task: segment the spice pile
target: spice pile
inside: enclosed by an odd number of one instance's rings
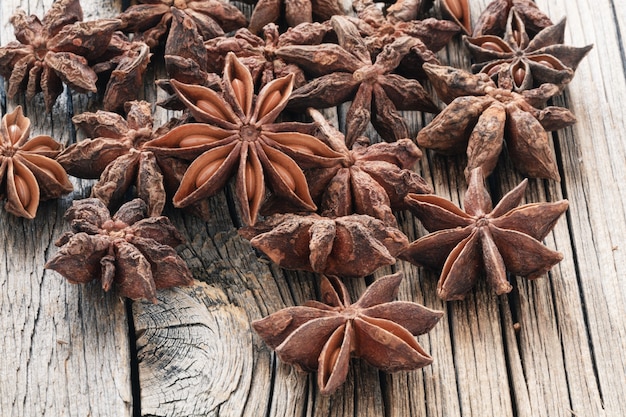
[[[495,0],[484,10],[473,30],[467,0],[438,0],[432,8],[418,0],[401,0],[385,6],[366,0],[354,0],[350,12],[332,0],[301,2],[258,1],[249,22],[235,6],[216,0],[141,0],[115,18],[84,22],[79,0],[57,0],[42,19],[18,11],[11,19],[17,40],[0,47],[0,74],[6,79],[9,99],[24,91],[28,101],[41,92],[49,112],[66,85],[79,93],[99,93],[103,110],[76,115],[72,121],[90,137],[64,149],[49,136],[29,137],[30,123],[19,108],[3,117],[0,127],[0,192],[6,199],[5,209],[15,215],[34,219],[40,200],[55,198],[73,189],[67,175],[95,179],[91,198],[75,201],[66,214],[71,230],[58,240],[59,252],[45,265],[77,284],[99,279],[105,292],[115,285],[123,297],[156,301],[156,289],[193,284],[193,276],[175,249],[183,240],[162,211],[167,202],[205,219],[209,216],[207,200],[233,181],[242,235],[280,267],[320,273],[321,300],[282,310],[252,324],[254,328],[283,361],[317,373],[321,393],[333,393],[346,379],[350,357],[359,357],[385,371],[418,369],[433,361],[414,338],[430,330],[443,314],[414,303],[394,300],[402,277],[400,273],[379,278],[352,304],[342,280],[366,276],[400,258],[441,272],[437,294],[444,300],[462,300],[483,276],[498,295],[512,291],[506,272],[531,279],[540,277],[563,258],[541,243],[567,208],[567,201],[522,204],[527,179],[504,196],[494,208],[485,180],[495,169],[504,147],[517,170],[527,177],[560,180],[547,132],[574,124],[575,116],[565,108],[545,105],[571,81],[577,65],[591,48],[563,45],[565,21],[555,24],[529,0]],[[418,146],[446,154],[467,153],[466,177],[468,185],[462,209],[436,194],[414,169],[422,154]],[[182,111],[182,116],[158,127],[153,126],[152,104],[137,98],[152,54],[162,53],[169,78],[158,83],[170,96],[158,105]],[[442,65],[435,54],[460,32],[474,61],[472,72]],[[394,210],[409,210],[431,233],[411,243],[398,228]],[[318,110],[349,102],[344,133],[329,123]],[[402,116],[403,109],[437,114],[425,128],[412,133]],[[441,111],[423,84],[430,83],[446,107]],[[363,136],[370,124],[378,134],[374,139]],[[429,17],[434,12],[450,20]]]

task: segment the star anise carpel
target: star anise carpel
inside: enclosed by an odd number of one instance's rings
[[[431,330],[442,316],[442,312],[429,309],[417,303],[402,301],[393,301],[397,294],[399,285],[403,277],[401,272],[379,278],[370,285],[357,302],[351,303],[347,288],[337,277],[321,277],[321,301],[308,301],[302,306],[285,308],[251,324],[255,330],[284,363],[292,364],[305,371],[317,371],[317,381],[320,392],[325,395],[333,394],[346,380],[351,356],[361,358],[373,366],[386,372],[413,370],[429,365],[433,360],[422,348],[415,337]]]
[[[540,10],[536,3],[532,0],[494,0],[488,4],[479,17],[473,31],[472,36],[477,37],[485,35],[489,35],[502,36],[506,29],[508,17],[513,10],[523,20],[527,33],[531,39],[541,30],[553,25],[553,23],[547,15]]]
[[[507,278],[507,272],[531,279],[538,278],[562,260],[562,254],[546,247],[541,242],[554,227],[559,218],[568,208],[567,200],[550,203],[532,203],[519,206],[529,180],[525,180],[503,197],[494,209],[486,187],[481,167],[471,171],[462,211],[449,201],[436,195],[412,194],[405,199],[409,209],[431,233],[411,243],[398,257],[413,263],[441,271],[437,289],[438,295],[445,300],[461,300],[471,291],[480,276],[484,274],[489,284],[498,295],[511,292],[512,286]]]
[[[438,7],[445,18],[448,18],[461,27],[462,31],[467,35],[472,34],[471,19],[469,0],[437,0]]]
[[[114,284],[118,286],[120,295],[136,300],[143,299],[156,302],[156,290],[169,287],[190,285],[194,280],[185,263],[177,254],[174,248],[182,243],[183,239],[167,217],[147,217],[147,205],[139,198],[123,204],[112,218],[103,202],[95,198],[74,201],[65,214],[66,220],[70,222],[71,230],[62,236],[56,243],[60,248],[56,255],[47,262],[45,267],[56,271],[65,277],[72,283],[86,283],[96,279],[101,281],[102,287],[107,292]]]
[[[493,78],[501,88],[512,88],[516,91],[524,90],[539,86],[544,83],[550,83],[562,86],[570,82],[579,63],[590,50],[592,45],[580,48],[563,45],[565,25],[565,18],[557,24],[543,29],[532,40],[527,33],[523,20],[513,8],[510,13],[503,38],[493,35],[486,35],[470,38],[465,37],[465,43],[477,64],[472,66],[472,72],[484,72]]]
[[[508,154],[519,171],[526,175],[537,178],[560,179],[558,168],[551,149],[547,130],[557,130],[575,123],[575,116],[567,109],[555,106],[541,107],[552,97],[560,92],[560,88],[553,84],[545,84],[535,89],[517,92],[497,87],[487,74],[481,73],[474,75],[460,69],[424,64],[425,69],[438,95],[448,106],[418,133],[417,140],[418,144],[442,153],[453,154],[467,151],[468,163],[465,172],[467,177],[470,171],[477,167],[482,167],[484,175],[489,175],[494,169],[503,146],[506,141]]]
[[[175,80],[171,82],[181,100],[199,123],[189,124],[175,128],[161,138],[148,142],[146,146],[159,154],[193,160],[182,180],[173,200],[175,207],[184,207],[216,193],[224,186],[232,174],[236,172],[235,190],[244,223],[253,225],[266,194],[266,183],[276,196],[283,198],[302,210],[315,210],[302,169],[318,166],[330,166],[340,163],[342,155],[334,151],[318,139],[304,132],[311,130],[310,126],[291,122],[275,123],[291,94],[293,83],[293,75],[282,77],[267,84],[255,99],[253,81],[250,72],[236,57],[233,53],[229,53],[226,61],[221,94],[205,87],[185,84]]]
[[[307,72],[318,77],[294,91],[289,103],[289,108],[302,109],[309,107],[327,108],[352,100],[351,104],[346,116],[346,142],[350,148],[354,142],[366,129],[370,121],[383,139],[391,141],[409,137],[408,127],[398,110],[418,110],[430,112],[438,111],[427,92],[417,80],[407,79],[392,72],[420,40],[406,36],[402,36],[384,47],[374,60],[364,40],[353,22],[342,16],[332,16],[331,23],[339,41],[339,45],[327,43],[313,46],[286,46],[276,51],[277,55],[286,61],[296,63]]]
[[[57,0],[41,20],[35,15],[28,16],[20,9],[10,18],[17,39],[0,48],[0,74],[9,81],[8,96],[13,97],[22,89],[26,89],[26,97],[30,100],[37,93],[43,91],[45,107],[49,111],[62,91],[64,83],[77,92],[96,92],[97,75],[90,66],[90,61],[94,60],[105,51],[115,30],[120,26],[121,22],[116,19],[101,19],[96,21],[82,22],[82,10],[78,0]]]
[[[270,23],[275,23],[281,26],[286,23],[287,27],[294,27],[302,23],[311,23],[314,19],[321,22],[328,20],[334,15],[341,15],[345,14],[337,0],[258,0],[256,3],[250,19],[248,27],[249,31],[255,34],[259,34],[263,30],[264,26]],[[253,0],[244,0],[248,3],[255,3]]]
[[[50,136],[42,135],[30,138],[30,120],[23,115],[22,109],[19,105],[13,112],[4,115],[0,124],[0,196],[6,198],[5,210],[17,216],[31,219],[35,217],[40,201],[55,198],[72,191],[73,187],[63,167],[54,159],[63,147]]]

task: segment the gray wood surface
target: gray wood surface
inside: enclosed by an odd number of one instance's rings
[[[43,203],[35,221],[17,219],[0,209],[0,358],[0,416],[384,416],[535,416],[620,417],[626,415],[623,391],[626,386],[626,115],[623,102],[626,91],[626,60],[622,35],[626,30],[626,3],[613,0],[537,0],[538,5],[555,21],[567,15],[566,43],[577,46],[596,45],[579,67],[571,84],[554,102],[572,109],[579,122],[553,135],[562,182],[531,180],[526,196],[528,202],[568,199],[571,207],[544,243],[564,254],[564,260],[543,278],[533,281],[512,277],[515,289],[509,296],[494,296],[483,283],[465,301],[444,303],[435,296],[436,275],[403,262],[377,272],[378,276],[401,269],[406,275],[398,297],[445,311],[445,318],[428,334],[417,338],[436,361],[420,371],[383,374],[360,360],[353,360],[346,384],[330,398],[319,395],[314,378],[279,362],[248,324],[279,309],[315,298],[317,284],[313,274],[284,271],[260,257],[238,233],[228,190],[210,199],[212,218],[206,222],[166,209],[188,241],[180,250],[197,280],[195,287],[160,291],[158,304],[135,302],[129,308],[114,292],[104,295],[98,285],[73,286],[55,273],[43,269],[43,263],[57,251],[53,243],[68,227],[61,217],[73,199],[88,195],[91,182],[74,179],[75,193],[59,200]],[[50,114],[46,114],[41,96],[26,104],[23,97],[6,101],[5,112],[22,103],[33,124],[33,134],[46,133],[67,144],[76,140],[70,115],[97,108],[96,97],[65,93]],[[463,158],[442,157],[427,151],[418,168],[437,193],[459,203],[464,191]],[[14,39],[9,17],[17,6],[42,16],[52,0],[1,0],[0,5],[0,44]],[[503,156],[493,177],[494,200],[522,180]],[[86,19],[114,16],[121,8],[121,0],[82,0]],[[442,61],[467,68],[470,63],[458,40],[440,55]],[[412,240],[424,234],[423,228],[407,213],[398,213],[402,229]],[[164,76],[160,69],[149,71],[144,96],[149,101],[161,95],[149,80]],[[406,112],[413,134],[423,125],[420,114]],[[348,284],[354,299],[365,289],[365,280],[353,280]],[[474,21],[488,0],[471,0]],[[164,123],[172,114],[156,108],[157,118]],[[129,338],[131,323],[135,333]]]

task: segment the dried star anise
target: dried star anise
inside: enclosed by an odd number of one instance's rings
[[[0,185],[0,194],[7,199],[5,210],[17,216],[34,219],[40,201],[58,197],[63,194],[71,192],[73,188],[63,167],[53,159],[61,150],[61,145],[49,136],[39,136],[29,139],[30,129],[30,120],[23,115],[20,105],[14,111],[3,116],[0,126]]]
[[[178,9],[185,13],[194,21],[200,35],[206,40],[245,26],[246,22],[245,16],[234,6],[220,0],[139,0],[140,4],[131,6],[117,17],[123,21],[121,29],[126,32],[133,32],[138,33],[137,37],[152,48],[156,46],[161,38],[168,32],[174,9]]]
[[[73,121],[78,127],[86,131],[90,138],[71,145],[60,154],[57,159],[69,174],[81,178],[99,178],[98,182],[92,187],[91,196],[99,198],[109,207],[119,206],[123,201],[128,190],[134,185],[137,196],[146,202],[149,216],[157,216],[161,214],[166,200],[166,195],[162,172],[155,155],[143,147],[147,141],[160,137],[172,127],[168,125],[153,131],[153,118],[150,104],[144,101],[127,102],[127,115],[126,119],[116,113],[101,111],[94,113],[86,112],[73,117]]]
[[[0,74],[9,80],[8,96],[12,97],[25,86],[27,99],[31,99],[36,93],[43,91],[46,109],[50,110],[63,90],[63,82],[76,91],[83,93],[88,92],[96,92],[97,75],[89,65],[89,61],[94,60],[105,51],[114,31],[118,28],[121,22],[115,19],[104,19],[88,22],[82,22],[82,10],[78,0],[56,0],[41,21],[36,15],[26,16],[25,11],[19,10],[9,19],[13,25],[17,41],[13,41],[0,48]]]
[[[516,92],[536,87],[544,83],[552,83],[561,87],[570,82],[579,63],[593,46],[591,45],[581,48],[563,45],[565,25],[565,19],[561,20],[558,24],[545,28],[530,41],[523,22],[514,9],[512,9],[508,20],[505,34],[503,38],[492,35],[487,35],[471,38],[465,38],[465,42],[477,64],[472,66],[472,71],[485,73],[492,77],[502,89],[512,87]]]
[[[504,34],[509,14],[511,10],[515,10],[516,14],[522,19],[526,28],[528,34],[531,38],[543,29],[553,25],[553,22],[541,11],[533,0],[495,0],[489,3],[479,17],[473,31],[473,36],[476,37],[486,35],[492,35],[501,36]]]
[[[275,54],[288,62],[296,63],[307,72],[320,76],[294,92],[288,104],[289,108],[329,108],[352,99],[352,103],[346,115],[346,142],[350,148],[354,142],[366,129],[370,121],[383,139],[391,141],[409,137],[408,127],[398,110],[418,110],[432,112],[438,111],[419,81],[405,78],[392,72],[399,64],[403,57],[421,41],[415,38],[402,36],[384,47],[374,60],[354,23],[343,16],[332,16],[331,23],[338,37],[339,45],[327,43],[313,46],[286,46],[277,50]]]
[[[543,84],[540,88],[524,91],[520,93],[497,87],[487,74],[481,73],[474,75],[460,69],[424,64],[425,69],[439,96],[448,106],[417,134],[418,145],[443,153],[452,154],[466,151],[468,156],[468,164],[465,172],[467,177],[472,169],[482,166],[484,175],[488,176],[493,171],[506,139],[508,153],[516,167],[523,173],[532,177],[559,180],[560,176],[551,150],[548,136],[546,131],[557,130],[575,123],[575,117],[569,110],[560,107],[550,106],[540,110],[536,107],[544,105],[548,99],[560,92],[559,87],[553,84]]]
[[[243,221],[247,224],[254,224],[260,207],[265,197],[267,183],[272,192],[303,210],[315,210],[304,174],[301,167],[330,166],[340,163],[342,155],[334,151],[314,136],[297,131],[310,129],[307,125],[292,123],[274,123],[290,96],[293,83],[293,75],[274,80],[265,86],[254,101],[254,87],[251,73],[236,57],[233,53],[229,53],[225,65],[221,95],[208,88],[171,81],[178,95],[199,123],[189,124],[175,128],[161,138],[150,141],[145,146],[159,154],[193,160],[182,180],[173,200],[175,207],[184,207],[214,194],[222,188],[235,171],[237,176],[236,193],[241,208]]]
[[[313,17],[320,21],[325,21],[329,19],[334,15],[341,15],[345,14],[339,4],[338,0],[258,0],[256,4],[251,16],[248,28],[253,34],[259,34],[262,30],[264,26],[270,23],[277,23],[284,12],[284,19],[288,27],[294,27],[302,23],[309,23],[313,21]],[[254,0],[244,0],[248,3],[254,3]]]
[[[417,303],[393,300],[397,295],[403,273],[397,273],[379,278],[367,289],[356,303],[351,304],[347,289],[339,279],[322,277],[321,284],[322,302],[308,301],[302,306],[285,308],[251,324],[253,328],[284,363],[292,364],[305,371],[317,371],[317,381],[321,394],[328,395],[337,390],[346,379],[351,357],[357,357],[386,372],[413,370],[429,365],[433,360],[423,349],[414,337],[430,331],[442,316],[442,312],[429,309]]]
[[[408,245],[408,240],[404,234],[394,227],[386,226],[382,221],[366,215],[352,215],[333,218],[322,217],[316,214],[305,215],[291,214],[278,214],[268,217],[257,225],[240,229],[240,234],[251,241],[252,246],[264,252],[270,259],[283,268],[309,271],[344,277],[362,277],[370,274],[380,267],[396,263],[395,256]]]
[[[409,193],[431,193],[431,189],[421,176],[412,170],[416,162],[421,158],[422,154],[418,147],[409,139],[402,139],[393,143],[379,143],[368,146],[366,137],[356,141],[351,151],[347,148],[343,134],[328,123],[321,113],[311,108],[309,112],[319,127],[322,138],[336,151],[346,156],[341,166],[313,169],[306,171],[311,193],[315,201],[320,201],[320,211],[323,216],[330,217],[346,216],[354,213],[365,214],[381,220],[389,226],[396,226],[397,222],[392,210],[404,208],[404,197]]]
[[[119,287],[120,294],[132,299],[145,299],[156,303],[156,290],[169,287],[190,285],[194,280],[186,265],[173,248],[181,244],[184,240],[166,216],[146,218],[147,207],[142,200],[136,199],[122,205],[118,212],[111,218],[106,206],[97,198],[74,201],[64,216],[71,223],[71,231],[64,234],[55,244],[61,247],[57,254],[46,263],[45,267],[56,271],[65,277],[72,283],[86,283],[96,279],[101,280],[103,289],[107,292],[114,283]]]
[[[449,201],[435,195],[409,195],[406,200],[410,210],[422,223],[429,232],[434,232],[415,241],[397,257],[413,263],[441,271],[437,291],[443,300],[462,300],[474,286],[480,274],[484,273],[489,284],[497,294],[509,293],[512,288],[506,276],[507,270],[513,274],[533,279],[541,276],[562,259],[562,254],[547,248],[541,242],[554,227],[560,216],[568,209],[567,199],[552,203],[536,203],[519,206],[524,194],[528,180],[524,181],[504,196],[493,210],[491,199],[485,187],[483,174],[479,167],[470,173],[469,185],[464,201],[464,212]]]
[[[450,19],[462,28],[463,32],[467,35],[472,34],[470,9],[468,0],[437,0],[438,6],[443,16]]]

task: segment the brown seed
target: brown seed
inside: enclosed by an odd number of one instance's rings
[[[278,164],[273,164],[274,167],[282,179],[283,181],[291,191],[294,191],[296,187],[296,183],[295,180],[289,170],[284,167],[283,166]]]
[[[253,199],[255,192],[255,182],[254,173],[251,164],[247,163],[245,169],[245,174],[246,194],[249,201]]]
[[[541,65],[542,65],[551,69],[555,69],[554,65],[550,62],[546,60],[541,60],[536,62]]]
[[[225,115],[224,114],[220,108],[216,106],[211,102],[207,100],[198,100],[196,104],[197,107],[214,117],[221,119],[226,119]]]
[[[325,373],[326,375],[330,376],[333,370],[335,363],[336,363],[340,353],[340,348],[338,348],[334,350],[330,356],[329,360],[326,362],[326,366]]]
[[[522,41],[522,35],[521,31],[517,30],[513,30],[513,37],[517,45],[520,46]]]
[[[446,0],[445,2],[450,12],[456,19],[461,20],[463,16],[463,8],[460,0]]]
[[[276,107],[282,98],[280,91],[274,90],[267,96],[261,105],[259,112],[258,119],[260,119]]]
[[[195,135],[190,135],[182,139],[178,144],[179,148],[185,148],[198,146],[212,143],[216,141],[216,139],[206,135],[194,134]]]
[[[209,163],[199,171],[195,182],[196,188],[200,187],[207,181],[212,177],[222,164],[225,158],[219,158]]]
[[[14,178],[17,195],[23,207],[27,207],[31,200],[31,193],[25,179],[15,173]]]
[[[488,74],[490,77],[499,72],[501,68],[501,65],[496,65],[489,69]]]
[[[236,78],[234,79],[233,79],[231,83],[236,99],[243,111],[246,111],[245,106],[245,86],[242,80]]]
[[[503,52],[502,48],[497,44],[497,43],[488,41],[481,44],[481,48],[497,52]]]
[[[8,130],[9,138],[12,144],[15,144],[19,139],[22,133],[22,130],[19,126],[14,124],[15,125],[12,125],[8,126]]]
[[[524,68],[520,67],[518,67],[518,68],[514,70],[513,77],[516,86],[521,86],[524,80],[526,73]]]

